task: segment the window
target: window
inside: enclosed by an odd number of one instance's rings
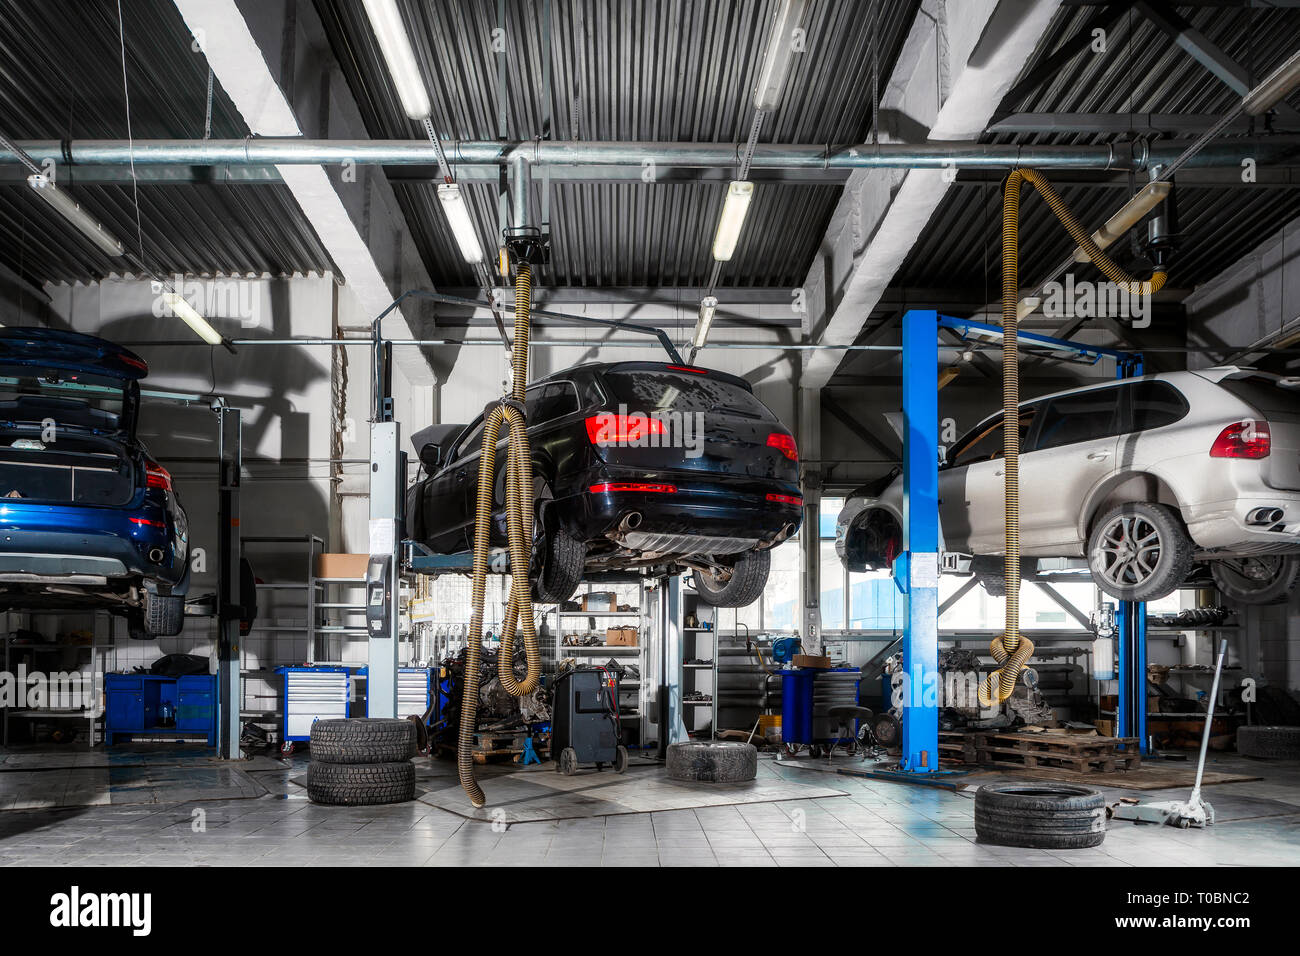
[[[482,416],[468,428],[464,436],[457,443],[454,458],[460,460],[479,451],[481,446],[484,422]]]
[[[40,424],[48,418],[68,427],[115,431],[124,425],[122,418],[126,403],[126,391],[122,380],[84,372],[54,369],[37,369],[21,366],[0,367],[0,418],[9,423]]]
[[[1118,434],[1119,389],[1114,386],[1058,397],[1047,402],[1034,450],[1041,450],[1094,440]]]
[[[1260,415],[1267,417],[1283,417],[1292,421],[1300,411],[1300,383],[1296,378],[1278,379],[1263,375],[1246,375],[1227,376],[1218,383],[1238,398],[1253,406]]]
[[[1157,428],[1177,422],[1187,414],[1189,406],[1179,391],[1170,384],[1160,381],[1136,383],[1127,387],[1132,405],[1132,431],[1138,431]]]
[[[953,467],[965,466],[976,462],[996,460],[1003,457],[1003,417],[998,415],[983,422],[959,441],[951,459]],[[1020,437],[1022,445],[1024,444],[1040,405],[1030,405],[1020,409]]]
[[[741,385],[715,376],[644,369],[617,369],[603,373],[613,403],[624,403],[635,413],[653,414],[673,410],[684,412],[704,412],[719,411],[772,422],[776,418],[750,391]]]
[[[526,418],[529,426],[541,424],[554,420],[578,410],[577,394],[569,382],[557,382],[531,387],[526,394]]]

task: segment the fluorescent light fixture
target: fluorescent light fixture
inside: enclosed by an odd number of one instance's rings
[[[718,224],[712,250],[714,259],[720,261],[729,261],[733,255],[753,194],[753,183],[746,181],[732,181],[729,185],[727,194]]]
[[[1171,181],[1161,181],[1149,183],[1139,191],[1091,237],[1099,248],[1104,250],[1125,234],[1153,209],[1168,197],[1173,185]],[[1076,262],[1088,262],[1089,258],[1082,248],[1076,247],[1073,257]]]
[[[695,350],[703,347],[707,338],[716,310],[718,302],[717,298],[711,295],[704,297],[701,301],[692,346]]]
[[[223,343],[223,336],[179,293],[175,292],[168,292],[163,294],[163,299],[175,315],[180,318],[201,338],[209,345],[219,345]]]
[[[789,73],[794,52],[795,32],[799,27],[807,0],[782,0],[775,16],[767,48],[754,90],[754,108],[760,111],[775,110],[779,105],[783,88]]]
[[[1041,298],[1035,297],[1027,297],[1019,302],[1017,306],[1017,321],[1022,320],[1034,312],[1041,306],[1042,302]]]
[[[96,245],[104,253],[112,257],[119,257],[125,254],[124,246],[97,222],[92,216],[70,197],[58,188],[46,175],[34,174],[27,178],[28,185],[43,199]]]
[[[438,186],[438,195],[448,222],[465,261],[471,264],[477,264],[483,261],[483,253],[476,233],[458,184],[452,183],[443,183]]]
[[[364,7],[392,80],[396,88],[404,110],[412,120],[422,120],[430,116],[431,106],[426,87],[407,34],[396,0],[364,0]]]
[[[1243,97],[1241,108],[1249,115],[1258,116],[1266,112],[1300,86],[1300,51],[1293,55],[1263,81]]]

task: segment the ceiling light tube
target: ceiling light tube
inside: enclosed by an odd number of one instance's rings
[[[1126,233],[1158,205],[1168,197],[1173,185],[1171,181],[1152,181],[1138,192],[1098,230],[1091,237],[1099,249],[1106,249]],[[1089,262],[1089,256],[1082,248],[1076,247],[1073,257],[1076,262]]]
[[[412,120],[422,120],[430,116],[431,106],[424,80],[413,51],[396,0],[363,0],[366,13],[405,112]]]
[[[1259,116],[1271,109],[1300,85],[1300,51],[1298,51],[1251,91],[1244,95],[1241,106],[1242,110],[1252,116]]]
[[[34,174],[27,178],[28,185],[43,199],[96,245],[101,251],[112,257],[119,257],[125,254],[124,246],[106,230],[85,210],[69,196],[58,188],[46,175]]]
[[[444,213],[465,261],[471,264],[477,264],[483,261],[483,255],[474,226],[458,184],[452,183],[443,183],[438,186],[438,194]]]
[[[209,345],[218,345],[223,344],[223,336],[178,292],[168,292],[163,294],[163,299],[175,315],[180,318],[201,338]]]
[[[694,336],[692,342],[692,348],[699,349],[703,347],[708,335],[718,302],[717,298],[713,296],[706,296],[701,301]]]
[[[790,70],[794,49],[795,32],[799,27],[807,0],[782,0],[775,16],[767,48],[754,90],[754,109],[761,111],[775,110],[779,105],[783,89]]]
[[[720,261],[729,261],[733,255],[753,194],[753,183],[746,181],[732,181],[729,186],[725,202],[719,219],[712,250],[714,259]]]

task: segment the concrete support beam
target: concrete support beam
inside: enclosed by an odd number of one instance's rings
[[[174,0],[218,80],[244,118],[254,136],[300,136],[330,138],[367,138],[363,122],[326,40],[324,30],[312,5],[288,0]],[[366,324],[408,287],[433,288],[382,169],[341,164],[332,168],[318,165],[283,165],[276,167],[333,260],[355,300],[356,311],[349,310],[352,324]],[[414,385],[434,382],[434,373],[418,349],[399,350],[398,365]],[[413,304],[385,321],[385,333],[393,337],[419,337],[419,305]]]
[[[887,123],[886,141],[927,139],[933,141],[976,139],[980,135],[1044,34],[1057,7],[1057,0],[973,0],[959,4],[924,0],[882,97],[881,112]],[[813,342],[837,345],[851,344],[888,287],[903,261],[951,186],[955,171],[914,169],[856,171],[849,180],[805,284],[807,302],[813,317]],[[808,352],[803,371],[803,387],[818,388],[828,381],[843,357],[842,352]]]

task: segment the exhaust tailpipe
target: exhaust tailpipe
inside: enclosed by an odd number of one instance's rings
[[[159,548],[153,548],[148,553],[148,557],[151,562],[155,564],[162,564],[165,556],[163,550]]]
[[[623,517],[619,525],[619,530],[624,532],[636,529],[641,525],[643,519],[641,513],[637,512],[632,512]]]

